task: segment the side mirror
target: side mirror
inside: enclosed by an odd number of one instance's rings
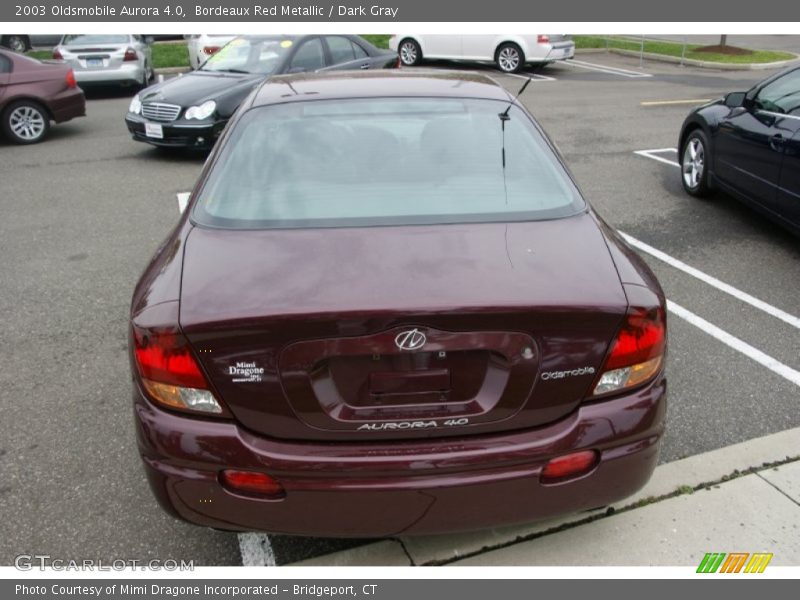
[[[725,96],[724,101],[725,106],[729,108],[740,108],[745,106],[746,92],[731,92]]]
[[[145,44],[150,45],[154,43],[154,36],[150,35],[147,35],[143,37],[143,40]]]

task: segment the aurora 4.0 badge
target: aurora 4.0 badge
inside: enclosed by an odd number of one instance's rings
[[[442,427],[464,426],[469,424],[469,418],[460,418],[456,419],[436,420],[403,421],[397,422],[370,423],[366,423],[359,426],[356,431],[396,431],[416,429],[424,429]]]

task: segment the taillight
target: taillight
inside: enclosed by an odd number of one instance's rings
[[[234,470],[225,470],[220,473],[220,483],[226,488],[234,492],[254,496],[259,496],[269,499],[279,499],[285,497],[285,492],[283,486],[273,478],[266,474],[258,472]]]
[[[154,401],[169,408],[208,414],[222,414],[224,409],[214,396],[185,338],[179,331],[163,329],[152,330],[133,326],[133,336],[135,361],[145,390]]]
[[[550,43],[549,42],[550,40],[549,35],[539,34],[537,37],[537,43],[542,44]]]
[[[646,382],[657,374],[662,364],[666,343],[666,323],[664,309],[660,307],[650,309],[638,308],[630,308],[626,317],[616,336],[594,389],[594,396],[601,395],[636,386]]]
[[[53,52],[52,58],[56,60],[63,60],[63,56],[58,48],[55,48]]]
[[[203,53],[207,55],[208,56],[210,56],[214,54],[220,50],[220,46],[205,46],[203,49]]]
[[[589,472],[595,467],[599,460],[599,452],[592,450],[586,450],[564,455],[550,460],[540,474],[540,482],[545,483],[555,483],[580,476]]]
[[[129,47],[125,52],[123,60],[125,62],[135,61],[138,60],[138,56],[136,52],[133,48]]]
[[[69,69],[66,76],[66,84],[68,88],[73,88],[77,87],[77,82],[75,78],[74,71],[71,69]]]

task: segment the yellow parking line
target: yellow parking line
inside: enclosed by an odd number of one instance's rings
[[[640,106],[652,106],[669,105],[692,104],[699,104],[708,102],[712,99],[687,99],[683,100],[674,100],[652,101],[644,101],[640,102]]]

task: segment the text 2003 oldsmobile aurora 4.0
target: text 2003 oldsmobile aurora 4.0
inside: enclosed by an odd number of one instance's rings
[[[204,169],[186,212],[144,273],[134,293],[131,317],[131,351],[138,444],[153,491],[166,511],[193,523],[220,528],[314,535],[363,536],[452,531],[519,522],[605,505],[633,493],[647,481],[656,463],[666,408],[664,295],[651,272],[584,201],[550,141],[523,107],[490,79],[478,75],[387,72],[278,76],[257,87],[237,112]]]

